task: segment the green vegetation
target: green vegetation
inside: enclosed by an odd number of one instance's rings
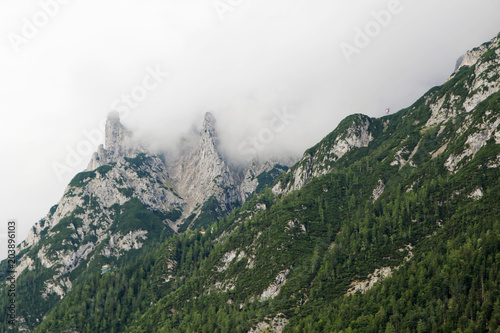
[[[136,198],[132,198],[123,205],[113,207],[115,212],[114,221],[109,230],[113,233],[119,232],[123,235],[125,235],[132,231],[143,230],[148,232],[148,239],[152,238],[157,240],[160,238],[165,239],[167,234],[171,234],[171,230],[167,227],[157,215],[149,210],[147,208],[141,201]]]
[[[500,175],[497,166],[500,148],[494,138],[484,141],[474,155],[464,156],[451,173],[446,166],[451,157],[462,155],[473,135],[484,134],[500,116],[500,93],[494,94],[471,111],[438,126],[424,127],[431,115],[429,104],[450,93],[464,100],[474,72],[475,66],[463,68],[443,86],[434,88],[410,107],[395,114],[378,119],[356,114],[348,117],[330,134],[304,154],[304,159],[291,169],[321,167],[331,170],[325,175],[310,179],[301,189],[285,195],[274,195],[269,186],[279,181],[285,188],[294,181],[293,172],[278,175],[279,168],[258,176],[260,190],[239,208],[221,207],[214,196],[208,199],[198,210],[183,221],[179,235],[174,235],[162,221],[181,217],[183,211],[175,209],[168,213],[153,212],[136,198],[113,208],[111,232],[125,234],[137,230],[146,230],[150,236],[142,249],[129,251],[119,258],[97,255],[94,261],[86,261],[69,275],[74,287],[64,299],[49,298],[44,305],[38,278],[55,274],[42,266],[35,254],[47,243],[42,242],[30,251],[37,269],[21,276],[25,295],[32,296],[39,309],[27,325],[36,332],[247,332],[259,322],[282,314],[289,320],[284,332],[500,332]],[[366,125],[373,139],[367,147],[352,149],[340,158],[330,155],[334,144],[352,133],[352,125]],[[50,241],[59,241],[53,248],[63,250],[70,245],[81,222],[76,211],[52,229],[56,233]],[[355,284],[366,281],[381,267],[393,273],[364,293],[351,293]],[[100,271],[103,264],[117,265],[117,269],[101,276]],[[147,157],[142,156],[127,162],[139,169]],[[109,241],[109,237],[94,250],[100,254]],[[286,275],[278,289],[276,282],[279,275]],[[36,321],[49,310],[41,325]],[[96,239],[89,236],[82,241],[90,242]],[[85,182],[88,175],[75,182]],[[187,228],[207,230],[202,233]],[[384,189],[375,194],[381,183]],[[93,205],[89,197],[85,205]]]
[[[71,180],[69,185],[73,187],[83,187],[87,185],[96,175],[95,171],[91,171],[87,172],[82,172],[78,174]]]
[[[183,221],[178,230],[179,233],[182,233],[186,231],[191,223],[196,217],[196,215],[197,214],[193,213],[185,219]]]
[[[158,212],[154,212],[159,218],[163,220],[167,220],[167,219],[173,222],[177,221],[182,215],[182,208],[178,208],[180,209],[173,209],[170,211],[166,213]]]
[[[53,216],[53,215],[57,209],[58,207],[57,203],[56,205],[52,206],[49,211],[49,215],[52,216]]]
[[[263,172],[257,176],[258,181],[258,185],[255,191],[255,193],[259,193],[265,188],[273,184],[276,179],[284,172],[288,171],[288,167],[277,164],[272,170]]]
[[[43,314],[47,313],[59,301],[60,297],[53,293],[42,298],[42,294],[45,290],[44,281],[54,275],[54,270],[45,268],[37,257],[34,261],[32,270],[26,270],[23,274],[19,276],[16,282],[16,310],[18,316],[22,316],[27,319],[26,325],[31,328],[36,327],[39,323],[36,318],[41,318]],[[0,307],[5,310],[9,304],[8,289],[2,288],[0,291]],[[7,312],[3,310],[0,313],[0,332],[9,332],[7,324]],[[4,261],[0,268],[0,272],[6,272],[6,261]]]
[[[115,163],[109,163],[111,164],[101,166],[96,169],[95,171],[104,176],[117,164]]]
[[[147,164],[150,158],[145,153],[141,153],[136,156],[137,157],[131,158],[125,157],[125,159],[128,163],[134,170],[137,174],[139,178],[145,178],[150,176],[149,173],[143,171],[142,168],[145,164]]]
[[[50,319],[46,320],[34,331],[43,332],[60,332],[69,328],[83,332],[117,332],[124,331],[130,322],[138,318],[150,305],[160,299],[156,296],[176,288],[176,284],[165,284],[165,272],[173,273],[167,262],[178,262],[187,269],[195,270],[190,261],[193,255],[204,257],[211,246],[209,240],[200,235],[184,234],[181,238],[168,241],[153,252],[118,264],[119,268],[106,275],[100,275],[100,269],[87,275],[83,284],[79,284],[60,304],[52,313]],[[198,252],[192,253],[182,252],[192,246],[199,248]]]
[[[224,216],[224,209],[222,208],[217,200],[214,196],[212,196],[204,202],[201,208],[201,211],[199,215],[190,226],[190,229],[194,230],[195,229],[201,229],[206,228]]]
[[[285,196],[274,196],[268,188],[252,198],[239,209],[213,223],[205,235],[189,231],[172,238],[161,247],[120,268],[107,276],[95,276],[65,298],[62,305],[55,308],[39,328],[40,332],[56,332],[67,328],[86,332],[111,330],[133,332],[183,332],[196,331],[245,332],[264,318],[282,313],[290,320],[285,332],[404,332],[451,331],[458,328],[463,331],[496,331],[500,322],[499,287],[500,211],[497,203],[500,197],[498,168],[480,168],[500,154],[500,146],[491,141],[455,173],[449,173],[443,165],[449,155],[463,148],[463,138],[473,133],[476,124],[483,122],[486,109],[491,112],[489,118],[500,115],[499,93],[479,106],[471,116],[473,123],[465,132],[458,134],[452,125],[443,136],[434,127],[422,132],[422,126],[430,115],[425,106],[417,104],[391,118],[384,132],[381,120],[370,120],[375,138],[368,148],[349,152],[331,173],[312,180],[300,190]],[[364,280],[379,267],[393,267],[393,275],[364,294],[345,296],[353,281]],[[276,298],[263,301],[258,299],[280,272],[287,271],[287,279]],[[412,150],[419,145],[414,157],[417,167],[393,165],[394,153],[404,147]],[[380,180],[386,185],[382,195],[373,202],[372,192]],[[449,149],[432,160],[430,153],[449,141]],[[237,257],[223,269],[223,256],[231,251]],[[484,196],[477,201],[468,196],[480,187]],[[124,282],[124,276],[143,273],[144,277]],[[410,256],[410,243],[414,257],[407,263],[404,258]],[[202,209],[214,208],[212,199]],[[411,125],[420,116],[420,126]],[[266,210],[255,209],[263,204]],[[85,316],[77,319],[82,310]],[[119,304],[112,309],[109,304]]]
[[[52,238],[43,240],[40,244],[44,245],[50,243],[51,247],[48,247],[47,254],[49,257],[53,258],[57,256],[59,252],[63,252],[67,250],[75,249],[78,244],[78,237],[76,233],[76,230],[83,225],[83,219],[75,217],[75,214],[73,214],[60,220],[61,221],[50,230],[56,234],[51,237]]]
[[[131,158],[125,157],[125,159],[128,163],[136,168],[140,168],[143,164],[145,164],[148,158],[146,154],[144,153],[140,153],[142,154],[138,154],[135,158]]]
[[[44,282],[56,275],[58,270],[64,268],[55,266],[49,269],[43,266],[38,255],[43,247],[45,251],[46,259],[51,260],[69,250],[74,251],[77,247],[84,244],[97,242],[96,226],[92,224],[84,239],[75,231],[83,226],[83,220],[76,215],[85,213],[90,207],[97,215],[98,203],[87,196],[83,207],[79,207],[71,214],[61,220],[51,230],[52,235],[41,240],[37,246],[18,254],[18,258],[29,250],[28,256],[34,260],[31,269],[26,269],[19,277],[17,281],[17,288],[16,303],[18,307],[18,315],[28,319],[24,326],[30,330],[38,325],[47,312],[61,302],[60,296],[55,293],[47,291]],[[148,252],[154,249],[162,242],[173,235],[173,231],[167,226],[162,221],[156,214],[152,212],[137,199],[133,199],[121,206],[116,206],[112,229],[116,232],[120,232],[124,235],[131,231],[140,230],[147,230],[147,238],[139,239],[143,247],[139,250],[131,250],[121,254],[120,258],[106,257],[99,254],[109,242],[109,238],[101,243],[93,252],[97,255],[90,261],[90,256],[83,260],[77,268],[62,275],[61,279],[69,278],[75,287],[92,279],[94,272],[100,272],[101,266],[107,263],[120,266],[127,262],[132,261],[144,252]],[[10,298],[6,296],[7,289],[3,288],[0,291],[0,305],[5,309]],[[7,332],[5,316],[3,310],[0,314],[0,332]],[[0,265],[0,272],[7,271],[6,260]],[[0,273],[0,278],[5,281],[6,273]],[[42,234],[46,234],[48,228],[42,229]],[[41,220],[41,228],[43,224]]]
[[[134,193],[134,189],[129,187],[125,188],[118,188],[116,189],[126,197],[128,198],[132,198]]]

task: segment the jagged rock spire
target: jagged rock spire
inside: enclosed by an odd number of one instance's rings
[[[206,112],[204,117],[203,130],[205,132],[215,134],[215,126],[216,120],[214,116],[211,112]]]
[[[138,143],[133,140],[132,136],[133,136],[132,132],[123,126],[120,121],[120,116],[118,112],[113,111],[108,114],[105,129],[105,133],[104,146],[101,144],[93,155],[87,169],[88,171],[93,170],[100,166],[113,162],[115,162],[124,157],[133,157],[140,153],[146,152]]]
[[[119,155],[124,153],[126,149],[127,142],[132,137],[132,133],[123,126],[120,121],[120,117],[119,112],[113,111],[108,114],[105,129],[105,148],[110,154],[115,155]]]
[[[200,134],[200,138],[198,144],[188,153],[182,156],[170,174],[177,183],[177,188],[181,195],[188,200],[188,210],[205,201],[212,195],[220,202],[234,202],[239,199],[235,197],[238,193],[227,193],[227,189],[236,183],[232,176],[230,169],[219,150],[219,141],[216,129],[216,120],[214,116],[211,112],[207,112],[204,117],[203,125]]]
[[[208,147],[214,147],[215,152],[219,153],[218,152],[219,141],[216,129],[216,120],[214,116],[211,112],[206,112],[204,118],[203,126],[200,133],[200,137],[199,148],[205,149]]]

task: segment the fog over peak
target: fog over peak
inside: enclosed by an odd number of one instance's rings
[[[119,111],[122,124],[155,151],[173,153],[196,142],[206,111],[213,112],[223,152],[242,165],[254,156],[300,155],[334,129],[340,120],[353,112],[381,117],[388,106],[394,112],[411,104],[432,86],[442,84],[453,71],[457,59],[468,50],[494,37],[500,30],[500,2],[488,0],[469,1],[391,0],[332,1],[328,0],[229,1],[225,0],[152,0],[144,2],[119,0],[58,3],[58,10],[30,36],[24,36],[25,25],[43,10],[38,0],[1,2],[0,7],[0,32],[4,37],[0,43],[0,92],[1,155],[9,157],[10,162],[1,164],[1,203],[0,221],[13,217],[19,220],[19,241],[25,237],[29,228],[60,198],[66,185],[76,173],[84,169],[103,137],[99,134],[110,111]],[[75,154],[73,163],[67,164],[69,154]],[[54,170],[54,165],[60,165],[59,173]]]

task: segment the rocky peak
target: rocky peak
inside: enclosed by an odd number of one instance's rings
[[[439,93],[431,93],[425,97],[432,113],[426,124],[427,128],[447,121],[462,113],[471,111],[480,103],[492,95],[500,90],[500,81],[497,79],[500,74],[499,66],[500,62],[500,38],[496,37],[480,46],[469,51],[462,57],[458,60],[455,72],[451,75],[446,84],[447,90],[440,90]],[[462,67],[463,71],[462,75],[457,75]],[[467,80],[463,80],[463,75],[467,76]]]
[[[273,194],[289,193],[300,188],[312,179],[329,173],[332,169],[335,162],[349,152],[357,148],[367,147],[374,138],[370,128],[373,120],[365,115],[359,114],[355,114],[344,119],[333,132],[332,132],[314,147],[305,152],[301,160],[287,172],[292,175],[289,182],[279,182],[272,188]]]
[[[220,153],[219,148],[219,141],[216,129],[216,120],[212,113],[206,112],[198,144],[188,153],[182,156],[173,169],[171,174],[178,186],[180,193],[184,198],[188,198],[189,206],[193,207],[197,204],[202,203],[213,195],[221,202],[226,200],[228,196],[233,198],[228,201],[239,201],[231,194],[225,193],[224,188],[235,183],[230,171],[229,167]]]
[[[219,140],[216,129],[216,120],[214,116],[211,112],[206,112],[201,132],[200,133],[200,138],[198,146],[199,151],[202,152],[214,154],[220,159],[219,146]]]
[[[215,128],[216,120],[214,116],[211,112],[206,112],[204,118],[202,134],[206,134],[212,137],[217,135],[216,134],[216,130]]]
[[[87,168],[87,171],[94,170],[100,166],[115,162],[125,157],[134,157],[141,153],[146,153],[146,150],[141,147],[138,143],[133,140],[133,135],[131,131],[124,127],[120,121],[120,117],[118,112],[112,110],[108,115],[105,127],[105,139],[104,146],[100,145],[92,157]]]
[[[219,212],[226,213],[246,200],[259,186],[264,186],[257,177],[264,172],[262,181],[272,182],[286,167],[279,165],[273,161],[255,160],[246,169],[232,164],[221,154],[215,116],[209,111],[205,115],[198,143],[174,163],[169,173],[179,193],[186,201],[182,216],[187,217],[195,214],[197,219],[203,212],[203,205],[209,200],[217,202]],[[194,225],[196,225],[196,219],[191,219]]]
[[[108,114],[105,130],[105,149],[110,153],[114,152],[119,153],[123,150],[124,146],[124,142],[130,140],[132,133],[123,126],[120,121],[120,117],[118,112],[113,111]]]
[[[488,47],[489,43],[486,43],[478,47],[468,51],[458,59],[456,63],[455,72],[456,72],[461,68],[464,66],[470,66],[468,67],[475,65],[480,58],[488,49]]]

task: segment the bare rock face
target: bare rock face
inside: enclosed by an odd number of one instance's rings
[[[63,298],[72,286],[69,276],[77,268],[99,258],[112,261],[121,257],[129,251],[141,249],[145,243],[158,236],[152,234],[150,222],[143,224],[139,223],[131,227],[121,227],[122,219],[117,217],[125,210],[140,210],[142,214],[152,213],[162,219],[154,230],[177,231],[179,222],[194,214],[200,215],[203,204],[211,198],[215,198],[219,206],[226,212],[243,202],[258,186],[257,175],[274,168],[274,163],[266,161],[255,161],[246,169],[233,167],[224,158],[220,151],[215,118],[210,112],[206,114],[198,142],[189,152],[173,163],[173,167],[168,167],[162,158],[149,152],[135,141],[132,133],[121,124],[118,113],[113,112],[108,115],[105,130],[105,141],[93,155],[87,169],[76,176],[67,187],[62,198],[45,217],[35,224],[20,248],[25,254],[20,258],[17,273],[21,274],[25,270],[33,270],[38,265],[54,272],[44,283],[43,298],[55,294]]]
[[[455,73],[459,70],[464,66],[470,66],[468,67],[475,65],[476,63],[479,59],[488,49],[488,45],[486,43],[478,47],[468,51],[458,59],[456,65],[455,69]]]
[[[183,198],[186,198],[189,210],[193,209],[197,204],[201,204],[207,200],[213,195],[218,202],[226,204],[228,207],[241,201],[241,199],[235,186],[239,181],[238,176],[228,164],[222,156],[219,147],[219,139],[217,135],[215,118],[212,113],[206,112],[204,120],[203,127],[200,134],[199,142],[193,149],[183,156],[177,162],[171,172],[172,178],[176,184],[179,192]]]
[[[115,111],[111,111],[108,115],[105,127],[105,144],[99,146],[97,151],[93,155],[86,170],[89,171],[97,169],[100,166],[115,162],[121,161],[125,157],[133,157],[141,153],[146,153],[148,152],[134,141],[132,132],[125,128],[120,121],[119,113]]]
[[[291,165],[295,162],[293,159],[283,160],[272,159],[270,160],[263,160],[259,158],[254,158],[251,162],[242,173],[243,173],[243,178],[239,187],[239,194],[243,202],[252,194],[257,190],[260,184],[259,176],[265,173],[272,177],[285,170],[286,166]]]
[[[286,282],[286,278],[290,271],[291,270],[287,269],[278,274],[275,279],[267,289],[262,292],[259,299],[262,301],[268,300],[268,299],[276,297],[278,295],[281,288]]]
[[[270,333],[268,332],[277,333],[281,333],[285,328],[289,320],[282,314],[280,313],[273,318],[266,317],[265,320],[260,322],[247,333]]]
[[[136,209],[146,209],[157,213],[165,219],[157,227],[165,230],[172,229],[174,224],[172,212],[180,212],[185,202],[175,191],[164,163],[159,157],[152,155],[133,141],[132,134],[121,124],[117,113],[111,113],[108,117],[106,125],[105,147],[101,145],[93,156],[86,171],[76,175],[67,187],[62,198],[43,219],[34,225],[25,241],[20,244],[20,250],[28,250],[21,258],[17,273],[21,274],[24,269],[34,270],[34,261],[39,261],[44,268],[50,269],[56,273],[45,283],[44,296],[55,293],[62,298],[72,287],[68,275],[85,262],[100,257],[110,257],[119,258],[122,254],[134,249],[140,249],[151,236],[147,226],[136,225],[134,230],[121,231],[120,221],[115,218],[132,198],[137,202]]]
[[[213,197],[223,212],[228,212],[245,201],[260,186],[259,177],[262,173],[269,173],[267,179],[275,177],[285,169],[285,165],[290,165],[292,160],[281,162],[274,160],[264,160],[256,158],[247,167],[236,166],[230,163],[222,154],[216,126],[216,120],[212,113],[206,112],[202,128],[200,133],[198,143],[176,161],[169,171],[172,179],[179,193],[186,201],[183,217],[194,215],[199,216],[203,204]]]
[[[279,182],[272,188],[273,194],[286,194],[299,189],[312,179],[326,174],[331,171],[332,164],[350,151],[356,148],[365,147],[373,140],[373,136],[369,129],[370,125],[370,118],[363,115],[355,115],[350,125],[345,131],[336,134],[335,138],[328,138],[320,143],[312,150],[306,151],[302,159],[293,168],[288,171],[292,175],[291,180],[287,183]]]
[[[496,37],[489,42],[482,45],[468,52],[458,60],[455,72],[450,77],[447,83],[450,87],[449,92],[436,96],[428,96],[427,101],[432,113],[426,124],[427,128],[447,121],[462,113],[470,112],[480,103],[500,90],[500,81],[498,78],[500,75],[500,38]],[[459,80],[453,85],[449,84],[459,75],[460,70],[467,65],[472,72],[468,76],[467,80]]]
[[[500,117],[490,117],[490,115],[485,115],[480,124],[473,124],[477,131],[469,135],[466,140],[463,151],[459,154],[450,154],[444,165],[450,172],[456,172],[460,163],[465,160],[471,159],[481,148],[485,146],[490,139],[500,135]]]

